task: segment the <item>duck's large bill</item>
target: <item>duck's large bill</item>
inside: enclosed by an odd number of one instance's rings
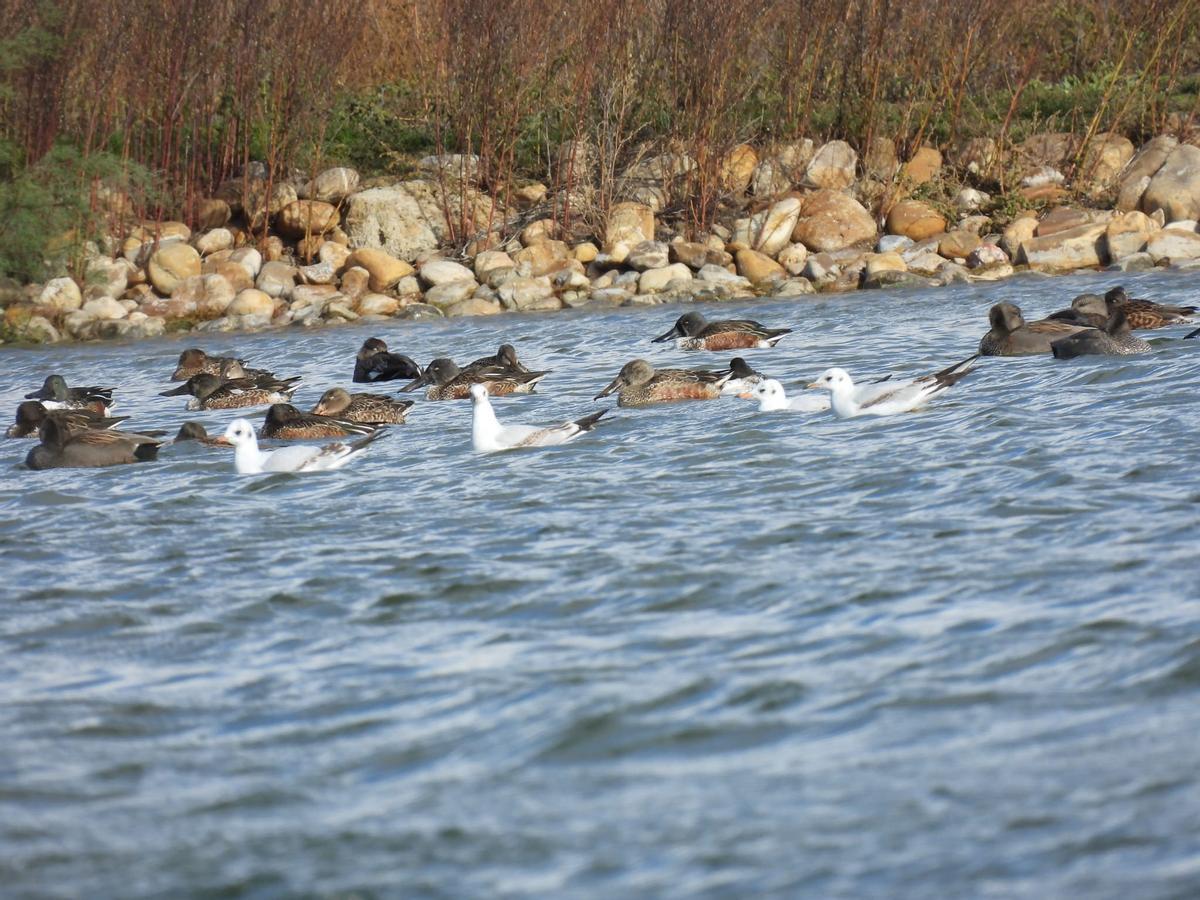
[[[621,377],[618,376],[592,399],[597,400],[609,395],[615,391],[618,390],[621,384]]]
[[[678,322],[672,328],[660,336],[653,338],[651,342],[656,343],[665,342],[676,338],[680,338],[684,336],[683,332],[679,329]]]
[[[186,382],[175,388],[165,391],[159,393],[159,396],[169,396],[186,395],[190,393],[190,382]]]
[[[399,392],[412,392],[423,386],[430,384],[431,378],[428,368],[426,371],[404,386],[399,388]]]

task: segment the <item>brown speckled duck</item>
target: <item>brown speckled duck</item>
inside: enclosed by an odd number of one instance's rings
[[[470,372],[462,370],[449,358],[439,358],[432,361],[421,376],[403,387],[400,391],[409,392],[425,385],[430,386],[426,394],[428,400],[467,399],[471,384],[484,384],[492,397],[518,393],[533,393],[538,382],[547,375],[548,371],[531,372],[514,369],[508,366],[485,366]]]
[[[624,365],[617,377],[596,396],[597,400],[614,392],[618,392],[618,407],[639,406],[683,400],[706,400],[720,397],[724,385],[734,374],[733,370],[722,371],[671,369],[655,370],[646,360],[636,359]]]
[[[768,328],[753,320],[732,319],[707,322],[700,312],[692,311],[679,317],[671,329],[651,341],[655,343],[665,342],[674,339],[678,349],[721,351],[726,350],[773,347],[787,334],[792,332],[791,328]]]
[[[269,408],[258,436],[262,439],[289,440],[300,440],[316,438],[332,438],[368,434],[377,430],[375,425],[351,421],[347,419],[303,412],[288,403],[276,403]]]
[[[314,414],[338,417],[349,421],[376,425],[389,424],[403,424],[414,402],[410,400],[400,400],[385,395],[366,393],[351,393],[341,388],[332,388],[324,393],[312,410]]]

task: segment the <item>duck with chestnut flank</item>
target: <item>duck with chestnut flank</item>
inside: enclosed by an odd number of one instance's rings
[[[707,322],[701,313],[693,310],[679,317],[671,329],[651,341],[655,343],[673,340],[679,349],[720,351],[725,350],[774,347],[785,335],[792,332],[791,328],[768,328],[755,321],[736,319]]]
[[[258,376],[268,376],[273,374],[265,370],[247,367],[243,360],[234,357],[210,356],[201,348],[190,348],[181,352],[175,371],[171,375],[170,381],[184,381],[195,375],[202,374],[218,375],[227,379]]]
[[[655,370],[653,366],[643,359],[636,359],[624,365],[617,376],[594,399],[599,399],[616,391],[618,395],[618,406],[633,407],[684,400],[707,400],[720,398],[723,387],[733,376],[732,371],[669,369]]]
[[[508,343],[500,345],[496,354],[479,358],[464,366],[461,371],[466,372],[474,372],[482,369],[505,368],[520,372],[529,372],[530,370],[519,360],[514,346]]]
[[[64,409],[69,410],[91,410],[106,416],[115,404],[112,398],[113,388],[92,386],[69,388],[63,376],[55,374],[46,378],[41,388],[26,395],[24,399],[41,401],[48,410]]]
[[[431,400],[467,399],[471,384],[485,384],[491,396],[498,396],[520,393],[533,393],[538,382],[547,375],[548,371],[533,372],[517,370],[507,366],[482,367],[471,372],[461,370],[450,358],[439,358],[430,362],[422,375],[400,389],[402,393],[412,391],[426,385],[430,386],[425,396]]]
[[[369,434],[376,430],[377,426],[335,417],[302,412],[293,405],[286,403],[275,403],[268,410],[258,436],[262,439],[283,440],[296,440],[330,438]]]

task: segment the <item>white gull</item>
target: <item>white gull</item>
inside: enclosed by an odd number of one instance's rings
[[[290,446],[271,451],[264,451],[259,448],[255,431],[251,423],[245,419],[236,419],[228,427],[224,436],[235,448],[235,469],[240,474],[323,471],[340,468],[365,450],[367,446],[383,434],[386,429],[380,429],[362,439],[349,444],[337,442],[321,446],[303,445]]]
[[[479,452],[489,452],[528,447],[543,447],[561,445],[592,429],[606,410],[572,421],[553,426],[545,427],[522,425],[504,425],[499,422],[489,399],[487,388],[484,384],[473,384],[470,388],[473,410],[472,439],[474,449]]]
[[[856,385],[848,373],[840,368],[830,368],[807,387],[828,389],[832,396],[832,409],[836,416],[843,419],[866,415],[885,416],[915,410],[924,406],[932,396],[950,387],[974,370],[971,365],[979,356],[975,355],[938,372],[911,380],[889,380],[860,385]]]
[[[797,412],[818,412],[829,410],[831,406],[830,400],[822,395],[803,394],[792,398],[788,398],[783,387],[779,381],[768,378],[759,383],[749,394],[749,398],[758,400],[760,412],[784,411]]]

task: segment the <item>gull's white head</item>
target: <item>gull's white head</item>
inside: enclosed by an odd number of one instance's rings
[[[753,397],[759,401],[759,411],[769,411],[783,409],[787,406],[787,398],[783,387],[778,380],[767,378],[755,385],[751,393]]]
[[[255,433],[252,425],[247,419],[236,419],[228,426],[224,435],[225,439],[236,447],[238,447],[256,442]]]
[[[809,384],[807,388],[824,389],[833,392],[843,391],[853,387],[853,382],[850,376],[843,368],[831,368],[822,373],[815,381]]]
[[[477,383],[470,385],[469,392],[473,402],[477,403],[480,401],[486,400],[488,396],[488,391],[486,385]]]

